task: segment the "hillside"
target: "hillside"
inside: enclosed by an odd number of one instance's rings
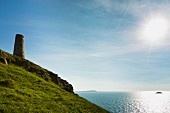
[[[5,52],[1,50],[0,51],[0,61],[3,62],[4,62],[5,59],[6,61],[6,63],[9,64],[13,64],[23,68],[28,71],[35,74],[40,77],[47,81],[51,81],[53,82],[63,89],[69,92],[72,92],[73,94],[73,88],[71,84],[70,84],[65,80],[61,79],[58,75],[39,66],[30,61],[17,56],[15,56],[6,52]]]
[[[41,66],[36,65],[31,62],[11,55],[1,50],[0,57],[0,109],[0,113],[38,113],[92,113],[107,113],[107,111],[95,105],[84,99],[73,93],[73,90],[70,90],[71,86],[67,81],[63,80],[57,76],[57,83],[54,79],[49,73],[55,74],[53,73],[40,67]],[[6,61],[3,59],[6,59],[8,64],[2,63],[2,62]],[[30,66],[31,67],[26,67],[26,66]],[[30,69],[34,69],[34,71],[32,70]],[[16,61],[19,60],[18,62]]]

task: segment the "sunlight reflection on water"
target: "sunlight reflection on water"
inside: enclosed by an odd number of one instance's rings
[[[170,111],[170,93],[166,92],[164,92],[161,94],[157,94],[154,92],[141,92],[143,93],[139,93],[137,99],[139,99],[138,102],[141,103],[141,108],[142,106],[144,111],[142,112],[149,113],[169,113]]]
[[[86,92],[79,92],[78,94],[83,97],[92,102],[110,111],[113,113],[170,113],[170,92],[164,92],[161,94],[156,94],[156,92],[147,91],[145,92],[127,93],[119,92],[98,92],[94,93]]]

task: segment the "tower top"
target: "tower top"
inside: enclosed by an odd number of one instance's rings
[[[16,37],[20,37],[24,38],[25,37],[21,34],[16,34]]]

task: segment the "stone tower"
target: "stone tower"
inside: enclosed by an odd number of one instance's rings
[[[24,47],[24,36],[20,34],[16,34],[14,48],[13,55],[15,55],[20,57],[25,58]]]

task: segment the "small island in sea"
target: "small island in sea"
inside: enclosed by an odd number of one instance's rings
[[[159,91],[154,94],[161,94],[163,93]]]
[[[99,92],[95,90],[86,90],[84,91],[76,91],[79,92]]]

